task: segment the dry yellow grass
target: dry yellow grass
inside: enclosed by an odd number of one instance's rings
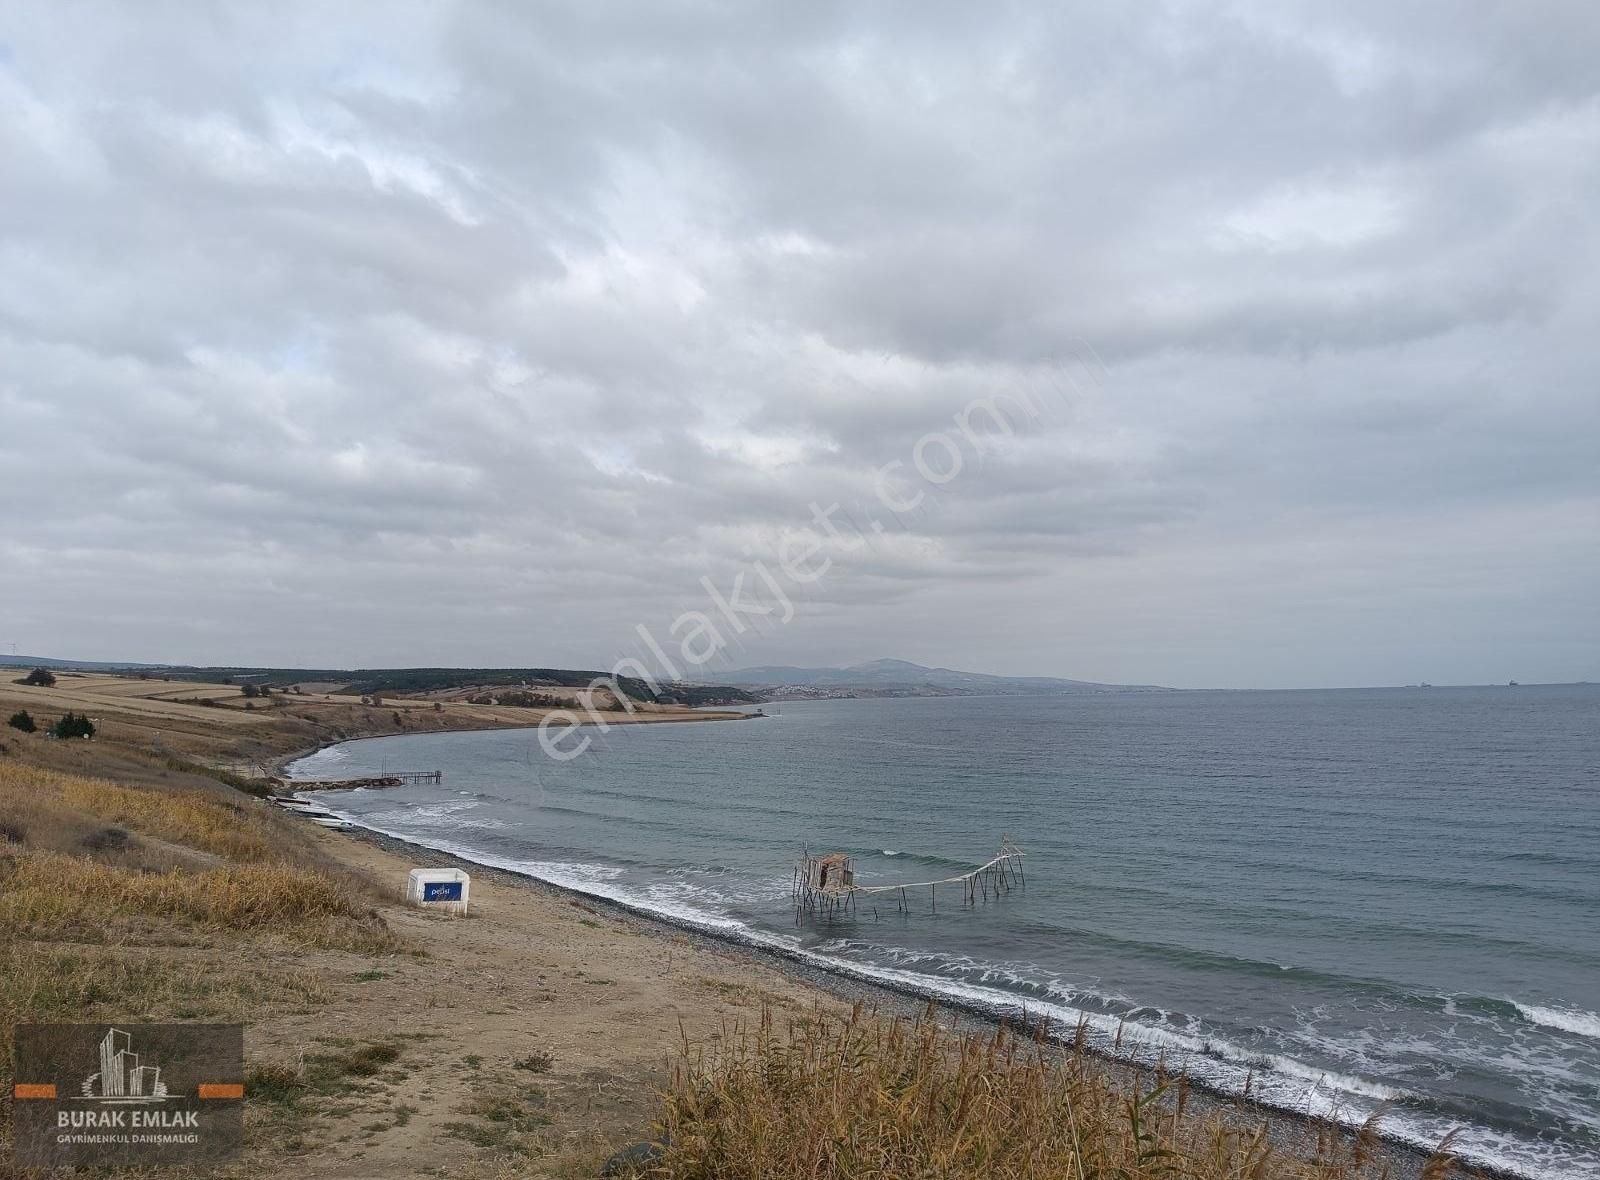
[[[267,1005],[305,1008],[326,999],[326,988],[307,972],[263,969],[264,957],[305,948],[387,953],[402,946],[374,911],[361,878],[321,864],[302,831],[257,801],[225,789],[138,787],[10,761],[0,763],[0,1043],[8,1043],[16,1023],[105,1017],[126,1020],[246,1019]],[[9,1058],[0,1054],[0,1156],[8,1133]]]
[[[22,686],[0,674],[0,696],[9,711],[20,706],[45,715],[72,709],[98,718],[103,712],[120,715],[149,724],[164,722],[192,722],[205,725],[258,726],[271,720],[268,710],[243,711],[240,691],[236,686],[194,684],[186,697],[195,700],[213,699],[230,707],[208,707],[200,704],[127,693],[125,687],[132,682],[119,678],[61,673],[54,688]]]
[[[269,816],[259,812],[259,805],[243,797],[238,802],[194,791],[162,791],[131,788],[102,780],[30,766],[0,763],[0,804],[11,825],[35,833],[26,843],[52,845],[48,832],[60,827],[81,827],[83,817],[125,827],[228,859],[258,860],[273,856],[282,842]]]
[[[359,880],[306,863],[308,850],[295,831],[252,799],[194,791],[142,789],[34,767],[0,764],[0,937],[106,942],[125,933],[130,918],[154,919],[265,935],[303,945],[369,950],[393,949],[395,941],[372,912]]]
[[[785,1035],[776,1031],[769,1011],[754,1030],[731,1030],[705,1051],[684,1043],[661,1123],[669,1144],[649,1175],[687,1180],[918,1180],[937,1177],[983,1177],[995,1180],[1176,1180],[1376,1180],[1388,1170],[1371,1125],[1354,1136],[1327,1128],[1311,1158],[1297,1158],[1275,1150],[1264,1127],[1245,1129],[1215,1113],[1195,1114],[1183,1079],[1157,1078],[1142,1087],[1120,1083],[1076,1050],[1006,1034],[955,1039],[932,1021],[880,1020],[857,1007],[849,1019],[811,1018],[790,1022]],[[1423,1173],[1442,1180],[1453,1168],[1442,1154]]]
[[[206,1019],[243,1019],[266,1003],[284,1003],[304,1007],[323,1002],[329,994],[324,984],[307,972],[263,971],[258,963],[238,957],[220,962],[208,959],[202,964],[173,956],[169,950],[146,951],[125,947],[72,947],[11,943],[0,947],[0,978],[7,982],[0,990],[0,1036],[8,1041],[11,1028],[20,1021],[81,1021],[103,1016],[126,1020],[149,1018]]]
[[[297,944],[377,951],[394,950],[395,942],[371,909],[342,881],[318,871],[282,864],[230,865],[200,872],[179,869],[146,874],[54,852],[35,852],[0,863],[0,930],[20,938],[47,939],[69,933],[85,941],[109,919],[130,914],[184,921],[233,930],[266,933]]]

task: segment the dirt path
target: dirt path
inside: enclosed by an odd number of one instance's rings
[[[694,1038],[715,1034],[727,1021],[758,1018],[763,1004],[791,1011],[841,1003],[817,989],[729,952],[643,929],[581,903],[482,873],[473,875],[471,917],[452,920],[396,904],[381,911],[391,926],[426,954],[375,958],[343,953],[297,955],[296,967],[315,969],[333,991],[332,1001],[316,1011],[251,1024],[247,1046],[253,1064],[283,1063],[374,1044],[394,1044],[401,1051],[394,1063],[309,1117],[256,1120],[251,1165],[240,1174],[258,1174],[268,1158],[300,1178],[521,1175],[592,1176],[615,1147],[648,1135],[652,1088],[666,1082],[668,1057],[685,1029]],[[331,854],[401,891],[407,870],[420,862],[329,832],[319,835]]]

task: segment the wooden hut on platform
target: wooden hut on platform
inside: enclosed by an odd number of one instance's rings
[[[796,866],[793,878],[793,891],[798,911],[821,912],[831,915],[847,911],[853,906],[855,893],[853,860],[848,854],[837,852],[814,856],[806,851]]]
[[[810,883],[813,888],[825,892],[831,890],[837,891],[849,889],[854,883],[853,859],[845,853],[831,853],[816,858],[810,862]]]

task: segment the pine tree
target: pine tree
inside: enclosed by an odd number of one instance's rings
[[[84,738],[94,738],[97,729],[87,716],[81,716],[69,711],[47,732],[59,739]]]

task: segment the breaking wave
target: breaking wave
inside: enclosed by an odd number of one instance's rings
[[[1600,1015],[1584,1011],[1527,1004],[1511,1001],[1514,1008],[1525,1020],[1543,1027],[1557,1030],[1588,1038],[1600,1039]]]

